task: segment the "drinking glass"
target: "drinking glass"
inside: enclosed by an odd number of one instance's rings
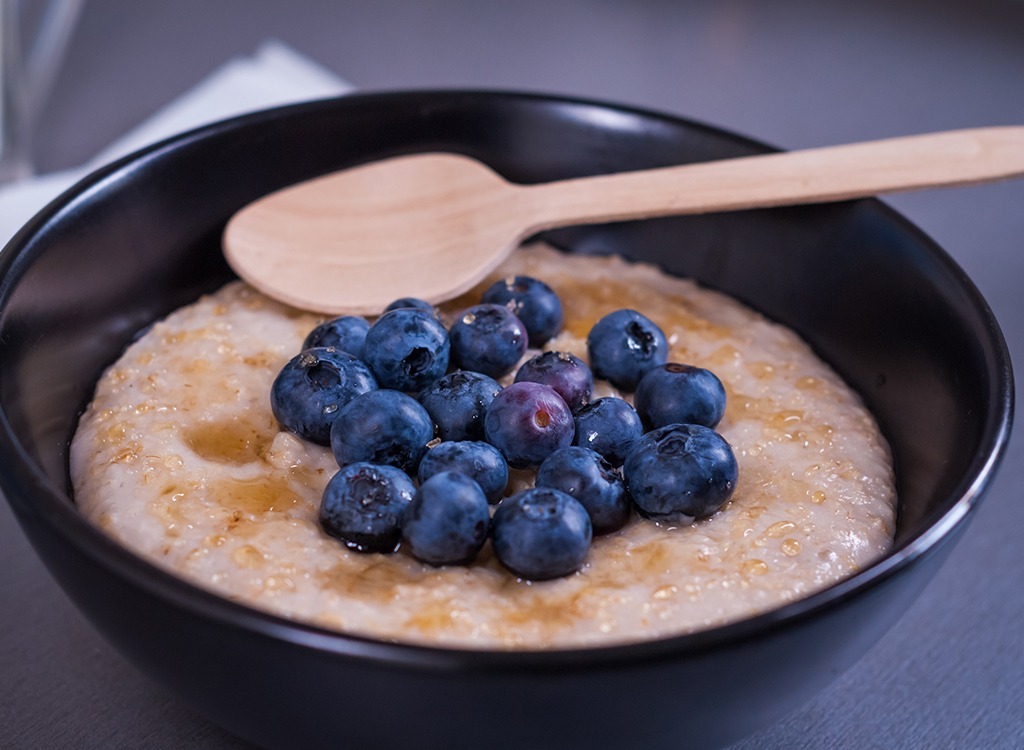
[[[0,0],[0,185],[32,175],[32,132],[40,110],[58,70],[81,7],[83,0],[49,0],[43,3],[31,3],[27,0]],[[22,20],[34,13],[39,19],[35,26],[34,40],[26,40]]]

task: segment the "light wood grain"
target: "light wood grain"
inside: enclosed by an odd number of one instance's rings
[[[909,190],[980,183],[1024,175],[1024,126],[1011,126],[947,132],[591,177],[527,186],[508,183],[480,162],[454,154],[423,154],[394,158],[323,176],[270,194],[236,213],[225,230],[223,251],[237,274],[266,294],[298,307],[331,314],[375,314],[396,297],[415,296],[437,303],[467,290],[494,269],[524,238],[540,230],[569,225],[850,199]]]

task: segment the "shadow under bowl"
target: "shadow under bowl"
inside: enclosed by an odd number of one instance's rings
[[[297,624],[229,602],[163,572],[112,542],[75,511],[68,480],[68,440],[100,374],[144,326],[232,278],[219,249],[224,222],[238,209],[267,192],[311,176],[387,156],[430,150],[459,152],[481,159],[509,179],[524,183],[744,155],[771,150],[762,144],[691,121],[602,103],[515,93],[436,91],[358,95],[267,111],[202,128],[146,149],[86,178],[37,215],[0,254],[0,484],[27,536],[58,582],[103,635],[145,673],[227,730],[266,747],[416,747],[420,748],[715,747],[737,740],[802,704],[859,658],[906,610],[950,552],[992,476],[1008,438],[1013,397],[1009,357],[996,321],[969,279],[941,249],[896,213],[874,200],[584,227],[549,233],[547,239],[568,252],[624,254],[725,291],[800,333],[865,399],[893,448],[900,502],[895,549],[867,569],[817,594],[756,617],[695,634],[611,647],[535,652],[464,651],[385,643]]]

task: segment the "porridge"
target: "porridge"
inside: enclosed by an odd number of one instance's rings
[[[320,319],[273,302],[236,281],[159,321],[103,375],[71,445],[71,473],[77,505],[88,518],[138,554],[218,594],[283,616],[346,632],[409,642],[473,648],[551,648],[621,643],[708,628],[770,609],[814,592],[860,569],[890,548],[895,528],[895,491],[889,449],[859,398],[791,332],[718,293],[621,259],[565,256],[540,245],[521,249],[476,290],[442,308],[450,314],[478,301],[481,290],[501,276],[522,274],[545,280],[559,294],[565,311],[565,327],[544,348],[587,357],[586,335],[596,320],[618,308],[634,308],[658,323],[668,339],[669,360],[708,368],[722,380],[728,397],[725,415],[716,429],[731,445],[740,469],[735,491],[720,511],[689,526],[674,527],[633,516],[623,529],[594,538],[582,568],[572,575],[536,583],[519,579],[499,565],[489,542],[471,565],[435,567],[419,562],[401,548],[393,554],[355,552],[323,532],[317,517],[325,485],[339,469],[330,448],[304,441],[277,425],[268,396],[275,377]],[[513,471],[507,495],[530,484],[530,473]],[[620,393],[599,380],[593,398]]]

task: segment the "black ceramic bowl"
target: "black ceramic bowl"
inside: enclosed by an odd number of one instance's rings
[[[146,324],[231,278],[218,244],[226,219],[244,204],[287,183],[380,157],[423,150],[457,151],[481,158],[512,181],[529,182],[757,153],[767,147],[713,128],[663,115],[585,101],[483,92],[417,92],[356,96],[259,113],[188,133],[136,154],[86,179],[35,217],[0,257],[0,479],[17,518],[54,576],[100,631],[144,672],[229,731],[268,747],[445,748],[712,747],[736,740],[800,705],[861,656],[911,604],[949,552],[988,483],[1007,440],[1012,399],[1009,359],[996,322],[970,282],[942,249],[876,200],[581,228],[549,235],[567,252],[616,253],[653,262],[736,296],[801,333],[864,397],[893,445],[901,500],[895,550],[861,573],[825,591],[758,617],[692,635],[615,647],[549,652],[472,652],[388,644],[296,624],[228,602],[172,577],[117,546],[79,516],[70,495],[67,466],[68,441],[99,374]]]

